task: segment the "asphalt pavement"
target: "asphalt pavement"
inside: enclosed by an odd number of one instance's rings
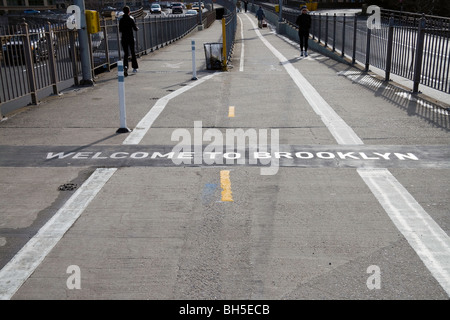
[[[378,76],[310,50],[308,57],[300,57],[298,45],[276,34],[271,28],[257,29],[255,15],[241,12],[229,71],[207,70],[204,43],[221,43],[221,21],[138,59],[140,71],[125,78],[126,127],[132,131],[119,134],[119,78],[116,70],[99,75],[94,86],[74,88],[10,115],[0,123],[0,183],[2,194],[0,213],[0,298],[16,300],[47,299],[215,300],[219,299],[298,300],[422,299],[447,300],[450,294],[449,186],[450,176],[450,146],[448,105],[441,95],[414,95],[394,80],[386,84]],[[195,63],[197,80],[193,80],[192,41],[195,41]]]

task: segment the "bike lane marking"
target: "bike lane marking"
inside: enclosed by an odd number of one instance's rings
[[[446,292],[450,296],[450,245],[450,238],[434,220],[427,213],[414,198],[388,170],[389,169],[357,169],[358,173],[369,188],[395,225],[404,236],[436,280]],[[266,39],[262,35],[253,21],[245,14],[252,25],[256,34],[266,46],[279,60],[314,110],[321,118],[336,140],[338,144],[345,145],[365,144],[356,134],[320,95],[295,67]]]
[[[50,252],[62,238],[67,231],[81,215],[98,193],[117,170],[119,168],[98,168],[39,231],[34,235],[4,267],[0,271],[0,300],[10,300]],[[171,99],[208,80],[217,74],[217,72],[200,79],[189,85],[179,89],[158,100],[154,106],[139,123],[135,131],[131,132],[122,144],[138,144]]]
[[[210,79],[219,73],[217,72],[211,74],[197,80],[186,86],[182,87],[158,100],[155,104],[149,111],[140,121],[136,126],[136,127],[127,137],[122,144],[139,144],[154,122],[166,107],[168,102],[172,99],[202,83]]]
[[[244,71],[244,37],[243,22],[239,15],[238,16],[238,20],[239,18],[241,29],[240,27],[241,43],[241,47],[240,64],[239,71],[242,72]]]
[[[116,171],[116,168],[100,168],[95,171],[54,215],[22,248],[0,271],[0,300],[9,300],[29,277],[61,239],[67,231],[76,221],[99,192]]]

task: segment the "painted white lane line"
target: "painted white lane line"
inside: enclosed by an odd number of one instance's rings
[[[240,64],[239,71],[242,72],[244,71],[244,35],[243,26],[243,22],[239,15],[238,14],[238,18],[240,22],[241,30],[240,28],[241,42],[241,47]]]
[[[9,300],[17,291],[40,264],[68,230],[80,216],[85,209],[114,173],[118,169],[114,168],[99,168],[94,172],[56,213],[25,245],[0,271],[0,300]]]
[[[396,226],[401,232],[426,266],[445,291],[450,297],[450,239],[446,233],[441,228],[425,211],[409,193],[391,174],[387,169],[357,169],[359,174],[369,187]]]
[[[172,99],[193,88],[198,85],[210,79],[219,72],[215,72],[215,73],[208,75],[193,82],[169,94],[164,97],[159,99],[155,104],[149,111],[141,120],[137,125],[135,129],[130,133],[124,141],[123,144],[131,144],[129,145],[139,144],[154,122],[157,118],[162,112],[165,108],[168,102]]]
[[[359,174],[400,231],[445,291],[450,297],[450,238],[426,212],[414,198],[387,169],[357,169]],[[263,37],[252,20],[247,16],[259,38],[280,61],[312,107],[322,120],[339,144],[363,144],[362,140],[355,133],[333,110],[312,86],[288,60]]]
[[[286,57],[285,57],[263,37],[255,24],[248,15],[246,15],[255,30],[256,33],[260,39],[267,47],[279,60],[293,80],[315,112],[319,115],[326,126],[339,144],[354,145],[363,144],[362,140],[355,133],[332,108],[320,95],[316,90],[303,76],[289,61]]]

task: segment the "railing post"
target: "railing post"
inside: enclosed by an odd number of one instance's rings
[[[228,70],[227,69],[227,55],[226,38],[226,19],[224,18],[222,18],[222,29],[223,47],[223,66],[222,66],[224,71]]]
[[[336,38],[336,23],[337,17],[336,13],[334,13],[333,20],[333,46],[332,51],[335,52]]]
[[[150,52],[153,52],[154,51],[153,48],[154,47],[153,42],[153,37],[152,30],[153,32],[152,21],[154,19],[149,19],[149,34],[150,48]]]
[[[89,57],[91,68],[91,75],[92,79],[95,79],[95,68],[93,55],[92,38],[92,33],[91,35],[88,31],[87,35],[89,52]]]
[[[145,19],[146,18],[142,17],[142,24],[143,32],[144,48],[144,54],[147,55],[147,50],[148,46],[147,45],[146,30],[145,23]]]
[[[345,45],[345,31],[346,19],[346,15],[344,12],[343,16],[343,20],[342,37],[342,47],[341,56],[344,57]]]
[[[53,41],[54,39],[53,34],[53,30],[50,22],[47,22],[46,31],[46,36],[48,53],[49,63],[49,68],[50,78],[52,83],[53,93],[54,95],[58,95],[58,89],[57,85],[58,81],[58,78],[56,70],[56,65],[55,50]]]
[[[419,21],[416,50],[415,55],[414,75],[413,79],[414,79],[413,93],[419,93],[418,89],[420,81],[422,64],[424,41],[426,22],[425,15],[423,14]]]
[[[30,37],[29,32],[28,25],[25,21],[22,24],[22,31],[24,35],[24,40],[23,38],[24,43],[25,53],[24,51],[29,86],[31,96],[32,104],[37,105],[38,103],[36,88],[36,81],[35,76],[33,59],[30,41]]]
[[[136,41],[135,42],[135,52],[137,57],[140,57],[139,44],[139,32],[140,28],[138,27],[139,28],[138,31],[135,31],[133,32],[135,36]]]
[[[367,28],[367,33],[366,50],[366,55],[365,68],[365,72],[368,72],[369,70],[370,60],[370,47],[371,33],[371,29],[369,28]]]
[[[389,19],[388,39],[387,44],[386,66],[385,75],[385,81],[389,81],[390,80],[390,76],[392,60],[393,40],[393,39],[394,17],[392,15]]]
[[[103,19],[103,32],[105,44],[105,53],[107,65],[107,69],[109,73],[111,70],[111,64],[109,52],[109,48],[108,33],[107,28],[106,21],[107,20]]]
[[[357,16],[355,13],[354,18],[354,26],[353,41],[352,58],[352,64],[355,64],[356,62],[356,49],[357,31]]]
[[[328,43],[328,22],[329,18],[328,13],[326,13],[325,24],[325,37],[324,46],[326,47]]]
[[[69,31],[69,39],[71,54],[73,58],[72,59],[72,66],[74,81],[75,86],[79,86],[79,81],[78,72],[79,74],[78,65],[78,55],[76,47],[75,38],[75,30],[71,31]]]
[[[116,17],[116,35],[117,41],[118,59],[119,61],[122,60],[121,47],[120,35],[119,26],[119,21]]]
[[[322,18],[321,20],[321,15],[319,12],[319,17],[318,22],[319,20],[318,35],[318,41],[319,45],[321,41],[321,24],[322,24],[321,22]]]

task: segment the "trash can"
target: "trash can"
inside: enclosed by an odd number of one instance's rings
[[[207,69],[210,70],[218,70],[222,69],[223,53],[223,44],[221,43],[205,43],[204,46],[205,54]]]

